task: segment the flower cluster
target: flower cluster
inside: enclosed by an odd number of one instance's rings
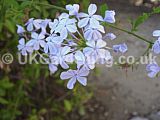
[[[67,9],[69,13],[62,13],[55,19],[53,21],[49,19],[36,19],[32,18],[25,24],[25,28],[17,24],[18,29],[16,30],[20,37],[18,48],[22,55],[34,54],[33,53],[39,52],[40,54],[45,53],[48,57],[47,62],[49,66],[50,73],[55,73],[59,67],[63,68],[65,71],[61,73],[60,78],[63,80],[69,79],[67,87],[72,90],[77,80],[81,84],[85,86],[87,85],[87,78],[89,71],[95,68],[95,63],[101,63],[103,64],[108,61],[113,59],[108,49],[106,41],[103,39],[103,35],[109,39],[113,40],[117,37],[113,33],[109,33],[105,34],[105,29],[102,23],[104,22],[111,23],[115,23],[115,12],[107,10],[104,18],[101,16],[96,14],[97,8],[96,4],[90,4],[88,8],[88,13],[79,12],[79,7],[78,3],[73,5],[66,5],[66,9]],[[121,44],[117,45],[114,45],[113,48],[114,51],[123,53],[127,51],[127,47],[126,44]],[[76,69],[71,69],[70,63],[76,63]]]
[[[157,77],[155,76],[160,72],[160,68],[156,62],[157,61],[152,61],[152,63],[150,63],[150,64],[146,66],[146,70],[148,71],[148,76],[151,78]],[[158,38],[154,43],[152,47],[152,51],[156,54],[160,54],[160,30],[156,30],[154,31],[153,32],[153,37],[158,37]]]

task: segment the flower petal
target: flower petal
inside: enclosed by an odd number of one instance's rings
[[[88,85],[87,84],[87,78],[85,77],[77,77],[78,82],[84,86]]]
[[[34,50],[39,50],[40,49],[39,42],[35,42],[35,44],[33,46]]]
[[[74,60],[74,55],[72,54],[67,54],[64,59],[67,63],[68,62],[72,63]]]
[[[25,39],[23,38],[22,37],[19,41],[20,46],[21,45],[25,45]]]
[[[46,37],[42,34],[39,34],[38,39],[44,39]]]
[[[22,26],[18,25],[16,25],[17,27],[17,33],[20,34],[25,32],[24,28]]]
[[[160,35],[160,30],[156,30],[154,31],[153,32],[153,36],[155,37],[159,37]]]
[[[67,84],[67,88],[69,89],[73,89],[76,82],[76,77],[74,77],[70,79]]]
[[[78,13],[77,17],[81,18],[85,17],[89,17],[89,15],[85,13]]]
[[[63,60],[62,61],[61,59],[60,64],[63,69],[68,69],[69,67],[67,63]]]
[[[36,40],[33,39],[29,41],[26,43],[26,46],[33,46],[35,44]]]
[[[81,51],[77,51],[75,54],[75,58],[77,61],[81,61],[84,62],[85,61],[85,57],[83,53]]]
[[[97,19],[91,18],[90,21],[90,26],[93,26],[93,28],[98,28],[100,24],[99,21],[95,20]]]
[[[38,39],[38,35],[39,36],[36,32],[32,32],[31,35],[32,38],[37,39]]]
[[[105,21],[109,23],[115,23],[115,12],[111,10],[111,11],[108,10],[105,12],[105,16],[104,21]]]
[[[85,39],[89,41],[92,40],[92,32],[94,31],[90,30],[87,30],[84,34]]]
[[[67,13],[63,13],[59,16],[59,20],[65,19],[69,18],[69,15]]]
[[[160,52],[160,40],[159,40],[155,41],[155,42],[152,47],[152,51],[157,54],[159,54]]]
[[[78,27],[81,28],[85,27],[88,23],[89,22],[89,18],[85,18],[81,19],[78,23]]]
[[[96,4],[90,4],[88,10],[88,12],[90,16],[96,13],[97,9],[97,8]]]
[[[68,35],[68,32],[66,28],[63,28],[60,33],[60,36],[64,39],[66,39]]]
[[[31,23],[30,22],[27,26],[27,30],[30,31],[34,30],[33,29],[33,24]]]
[[[96,48],[101,48],[106,46],[108,44],[106,42],[100,39],[98,40],[97,41]]]
[[[56,66],[53,64],[49,64],[49,69],[51,73],[55,73],[58,69],[57,66]]]
[[[103,17],[99,15],[93,15],[92,17],[95,19],[99,21],[103,21]]]
[[[86,41],[86,45],[88,45],[90,47],[95,48],[96,46],[96,45],[95,41],[88,41],[87,43]]]
[[[67,46],[63,47],[62,46],[60,53],[61,51],[61,55],[65,55],[70,52],[71,48]]]
[[[72,33],[74,33],[78,30],[77,29],[76,25],[67,25],[67,30]]]
[[[68,79],[74,76],[73,75],[72,73],[71,75],[71,70],[70,70],[66,72],[62,72],[60,76],[61,79],[63,80]]]
[[[78,76],[81,77],[88,76],[89,72],[90,71],[82,67],[78,72]]]

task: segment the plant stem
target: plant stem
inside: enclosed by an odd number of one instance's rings
[[[141,40],[142,40],[150,44],[152,44],[154,43],[144,38],[143,37],[136,34],[132,32],[125,29],[120,28],[114,25],[106,23],[103,24],[112,28],[116,29],[129,34],[134,36],[140,39]]]
[[[37,3],[35,4],[47,6],[53,8],[58,9],[56,10],[67,11],[65,12],[69,11],[65,9],[65,8],[53,5],[49,4],[39,3]]]
[[[145,56],[148,52],[150,50],[151,44],[148,44],[148,46],[146,50],[144,52],[133,64],[133,65],[140,61],[141,57],[141,56]]]

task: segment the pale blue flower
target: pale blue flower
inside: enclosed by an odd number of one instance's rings
[[[75,33],[77,30],[76,24],[74,24],[78,21],[74,18],[70,19],[68,14],[66,13],[62,13],[59,17],[59,22],[56,28],[55,29],[55,33],[60,33],[60,34],[64,40],[65,39],[66,39],[68,35],[69,31],[71,33]]]
[[[152,51],[157,54],[159,54],[160,52],[160,38],[157,40],[156,40],[152,47]]]
[[[34,20],[34,18],[30,18],[26,24],[24,25],[27,26],[27,30],[29,31],[33,31],[35,27],[36,31],[38,29],[40,29],[40,24],[42,20],[40,19],[38,19]]]
[[[69,15],[73,15],[77,16],[78,14],[79,9],[79,5],[77,4],[69,5],[71,4],[67,5],[66,4],[66,8],[69,12]]]
[[[66,72],[62,72],[60,76],[61,79],[64,80],[69,79],[68,83],[67,84],[67,88],[69,89],[73,89],[75,84],[76,84],[76,80],[77,81],[84,86],[88,85],[87,84],[87,80],[86,76],[88,76],[89,72],[87,69],[81,68],[82,69],[74,70],[69,70]]]
[[[25,43],[25,39],[23,38],[22,37],[19,41],[19,45],[17,46],[19,51],[21,52],[21,54],[25,56],[29,54],[26,53],[30,53],[30,55],[33,51],[33,48],[29,46],[28,47]]]
[[[66,62],[72,63],[74,60],[74,58],[73,53],[69,53],[71,52],[71,48],[67,46],[63,47],[58,48],[57,52],[58,50],[58,52],[50,57],[51,60],[54,61],[55,64],[60,64],[60,66],[64,69],[68,69],[69,67],[67,63]]]
[[[160,30],[157,30],[153,31],[153,36],[156,37],[160,37]]]
[[[104,47],[106,47],[106,41],[105,43],[104,41],[100,39],[96,41],[89,41],[85,43],[89,46],[87,48],[86,46],[83,50],[83,54],[84,52],[85,56],[89,56],[90,58],[94,60],[95,63],[97,60],[102,58],[102,59],[108,56],[106,56],[106,52],[108,52],[108,50],[105,50]]]
[[[115,11],[109,10],[111,11],[107,10],[105,13],[105,16],[104,21],[108,22],[109,23],[115,23]]]
[[[61,46],[62,41],[63,43],[63,38],[62,40],[61,36],[57,36],[56,34],[53,34],[48,37],[46,39],[47,42],[46,43],[44,46],[44,51],[45,53],[49,53],[49,51],[51,55],[52,54],[56,53],[57,48],[56,47],[57,45]]]
[[[116,35],[112,33],[107,33],[103,38],[103,39],[107,39],[114,40],[116,39]]]
[[[146,69],[148,73],[148,75],[150,78],[154,78],[160,71],[160,68],[156,62],[152,63],[151,63],[146,66]]]
[[[92,60],[88,55],[88,57],[84,55],[81,51],[77,51],[75,54],[76,64],[77,62],[77,67],[78,69],[83,66],[85,68],[88,70],[96,68],[95,67],[95,62],[93,61]]]
[[[20,34],[24,33],[25,31],[23,27],[19,25],[15,25],[17,26],[17,33]]]
[[[103,58],[99,58],[96,63],[101,64],[112,65],[113,59],[113,57],[112,57],[110,52],[107,50],[105,50],[105,54]]]
[[[79,18],[83,18],[78,22],[78,27],[81,28],[82,28],[88,25],[93,26],[98,26],[100,24],[99,21],[103,21],[103,20],[102,16],[98,15],[93,15],[95,14],[97,10],[97,6],[94,4],[90,4],[88,10],[88,14],[84,13],[79,13],[78,16]]]
[[[123,44],[113,45],[113,49],[115,52],[119,52],[123,53],[127,52],[128,48],[126,44],[124,42]]]
[[[95,40],[102,39],[102,34],[99,32],[105,33],[104,27],[102,25],[98,25],[96,29],[93,25],[93,27],[91,26],[86,27],[85,29],[84,36],[86,40],[90,41],[91,40]]]
[[[44,38],[46,37],[42,34],[38,34],[34,32],[31,34],[31,38],[33,38],[29,41],[28,41],[26,45],[29,46],[33,46],[34,51],[35,50],[39,50],[40,48],[41,47],[39,46],[44,47],[46,43],[45,44]]]
[[[55,73],[58,69],[56,65],[51,63],[49,65],[49,69],[51,73],[51,74]]]
[[[52,21],[50,19],[46,19],[44,20],[43,20],[40,22],[41,34],[46,34],[46,30],[49,23],[50,22]]]
[[[53,19],[55,20],[53,22],[49,22],[50,31],[51,35],[55,30],[59,22],[57,19]]]

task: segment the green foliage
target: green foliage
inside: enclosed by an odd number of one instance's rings
[[[145,21],[150,17],[150,13],[142,13],[144,14],[140,16],[135,20],[131,21],[132,26],[132,30],[130,31],[134,32],[132,31],[137,31],[140,24],[141,24]]]
[[[151,15],[160,13],[160,7],[156,7],[158,8],[153,8],[152,12],[148,13],[144,13],[136,19],[135,20],[131,20],[131,24],[132,26],[131,31],[133,32],[138,30],[139,25],[140,25],[146,21]]]
[[[152,14],[156,14],[160,13],[160,7],[155,7],[157,8],[153,8],[153,10]]]
[[[68,100],[64,100],[64,106],[66,111],[69,112],[72,110],[72,103]]]
[[[102,4],[104,5],[101,5],[99,9],[99,13],[104,17],[106,9],[107,11],[108,9],[108,8],[107,4]]]

